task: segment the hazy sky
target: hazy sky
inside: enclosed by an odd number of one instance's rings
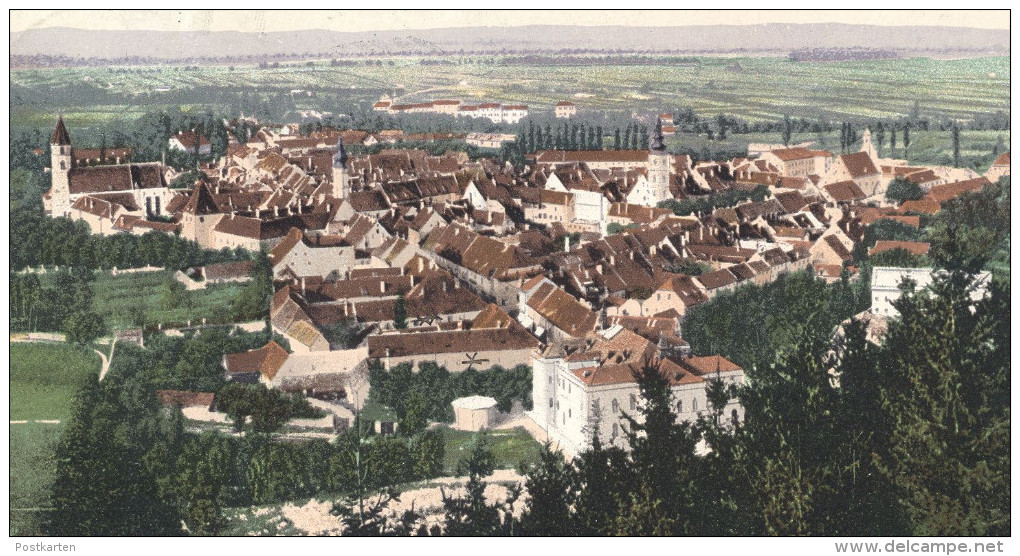
[[[10,32],[40,27],[69,27],[87,29],[137,30],[186,30],[283,31],[301,29],[325,29],[341,31],[359,31],[471,26],[512,26],[536,24],[593,25],[677,26],[699,24],[818,23],[834,22],[885,25],[941,25],[995,29],[1009,29],[1009,14],[1008,10],[982,11],[900,10],[896,11],[783,10],[741,11],[570,11],[562,10],[538,11],[456,10],[434,11],[393,10],[381,11],[317,11],[309,12],[198,10],[169,11],[141,10],[132,11],[12,10],[10,14]]]

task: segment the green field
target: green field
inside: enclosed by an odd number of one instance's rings
[[[89,350],[60,343],[11,343],[10,348],[10,381],[11,395],[10,420],[65,420],[70,416],[71,399],[83,377],[92,373],[98,374],[101,363],[99,356]]]
[[[62,425],[29,423],[10,426],[10,506],[9,535],[14,536],[31,536],[41,534],[42,520],[49,502],[50,489],[55,477],[56,469],[53,454],[62,430]]]
[[[516,469],[521,463],[528,464],[538,464],[541,446],[527,431],[520,427],[508,430],[492,430],[487,432],[488,446],[496,457],[496,469]],[[455,430],[442,427],[445,441],[444,472],[449,475],[455,475],[458,462],[469,456],[477,437],[477,433]]]
[[[229,320],[231,302],[245,284],[212,284],[205,289],[184,292],[184,300],[178,307],[170,309],[163,308],[161,297],[167,281],[173,279],[173,272],[165,270],[151,272],[122,274],[114,276],[104,272],[97,273],[93,286],[95,293],[95,308],[104,318],[109,328],[116,329],[137,328],[142,316],[146,324],[167,323],[185,323],[190,320],[199,321],[203,318],[208,318],[210,322],[224,322]]]
[[[326,61],[285,64],[278,68],[205,66],[192,69],[169,67],[12,69],[11,128],[35,127],[48,130],[59,108],[72,128],[86,128],[130,120],[160,107],[176,106],[185,111],[235,111],[242,92],[266,100],[277,95],[288,95],[296,110],[332,111],[368,108],[381,94],[397,92],[399,103],[458,97],[468,103],[486,100],[528,104],[533,113],[549,113],[556,102],[569,99],[578,105],[580,115],[603,112],[647,113],[689,107],[705,118],[722,112],[752,121],[781,119],[783,115],[840,121],[906,116],[917,100],[923,116],[968,119],[975,113],[1009,112],[1010,58],[1004,57],[940,60],[921,58],[831,63],[793,62],[785,58],[749,57],[744,58],[700,57],[693,63],[649,63],[645,65],[516,65],[499,56],[452,57],[454,64],[422,65],[420,57],[388,58],[384,64],[331,68]],[[740,72],[726,69],[739,62]]]
[[[10,418],[13,422],[27,419],[28,423],[10,423],[10,535],[39,535],[42,512],[48,503],[50,486],[55,476],[53,450],[63,428],[63,422],[69,418],[74,394],[80,381],[89,374],[99,374],[100,357],[88,350],[63,344],[25,343],[11,343],[10,348]],[[37,420],[60,420],[58,424],[33,422]]]

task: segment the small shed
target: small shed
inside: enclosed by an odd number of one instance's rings
[[[478,431],[489,427],[494,423],[497,411],[496,407],[497,402],[494,398],[476,395],[457,399],[452,402],[456,418],[455,429],[469,431]]]

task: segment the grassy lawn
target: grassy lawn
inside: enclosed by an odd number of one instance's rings
[[[104,317],[108,326],[114,329],[137,328],[140,317],[144,317],[145,324],[166,323],[184,323],[190,320],[199,321],[204,317],[217,322],[228,320],[231,302],[245,284],[225,284],[211,285],[205,289],[184,292],[184,302],[175,308],[165,309],[162,305],[161,298],[166,282],[173,279],[173,272],[165,270],[151,272],[124,274],[113,276],[107,273],[98,273],[93,283],[96,310]]]
[[[542,445],[533,438],[522,427],[508,430],[495,430],[486,432],[489,447],[494,453],[496,460],[496,469],[510,469],[517,468],[520,463],[531,464],[539,462],[539,455]],[[458,462],[468,456],[476,441],[478,433],[455,430],[443,427],[445,441],[444,472],[450,475],[455,475]]]
[[[72,398],[81,379],[88,374],[98,374],[101,363],[99,356],[93,352],[65,344],[31,343],[12,343],[10,347],[10,385],[11,391],[10,420],[65,420],[69,417]]]
[[[10,369],[10,420],[29,420],[25,424],[10,424],[10,535],[39,535],[43,512],[39,510],[48,504],[49,490],[55,475],[54,448],[63,428],[63,423],[70,415],[72,398],[81,379],[90,374],[98,374],[101,359],[91,351],[63,344],[17,343],[10,345],[11,364]],[[60,424],[37,423],[33,420],[61,420]]]
[[[10,425],[10,506],[9,535],[14,536],[34,536],[42,533],[42,523],[49,500],[50,487],[55,478],[55,462],[53,458],[54,449],[63,428],[62,424],[39,424],[30,422],[25,424]]]

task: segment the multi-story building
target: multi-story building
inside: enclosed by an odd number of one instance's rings
[[[555,344],[540,354],[536,354],[533,361],[533,391],[534,409],[529,413],[537,425],[543,428],[554,445],[568,455],[576,455],[588,448],[596,434],[604,445],[627,447],[624,431],[627,424],[624,414],[641,421],[639,405],[643,403],[635,373],[650,363],[668,382],[678,421],[695,421],[699,416],[713,411],[706,393],[711,380],[718,380],[734,388],[744,383],[744,374],[741,368],[720,356],[698,357],[681,357],[676,360],[660,358],[656,344],[617,324],[585,340]],[[727,422],[738,423],[743,420],[743,409],[734,396],[720,412]]]

